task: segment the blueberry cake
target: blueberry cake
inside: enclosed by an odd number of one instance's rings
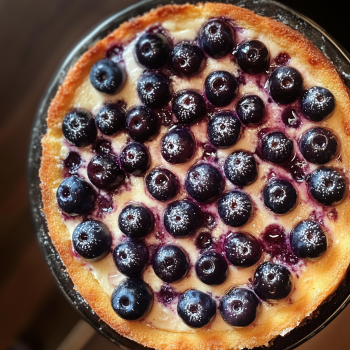
[[[350,152],[350,104],[348,92],[333,66],[306,38],[283,24],[231,5],[207,3],[205,4],[161,7],[123,24],[88,50],[69,71],[50,106],[47,120],[48,130],[42,141],[43,153],[40,174],[45,213],[51,238],[77,289],[101,319],[122,335],[148,347],[159,349],[243,349],[271,344],[276,336],[286,334],[309,317],[315,316],[315,310],[336,291],[344,277],[350,262],[350,202],[348,195]]]

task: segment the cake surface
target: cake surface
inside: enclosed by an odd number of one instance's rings
[[[78,290],[99,316],[119,333],[146,346],[162,349],[234,349],[261,346],[296,327],[336,290],[346,273],[350,261],[347,184],[349,161],[349,99],[347,91],[335,69],[325,57],[303,36],[282,24],[230,5],[208,3],[204,5],[165,6],[125,23],[86,52],[69,72],[52,103],[48,113],[48,133],[43,139],[43,155],[40,173],[45,213],[51,238]],[[124,268],[115,264],[116,248],[135,239],[122,230],[121,213],[127,206],[136,203],[149,209],[155,222],[148,229],[144,223],[137,239],[139,253],[146,244],[150,256],[141,278],[150,287],[153,304],[134,321],[123,319],[112,308],[113,293],[128,277],[120,271]],[[87,143],[73,144],[62,122],[75,111],[87,111],[96,117],[104,107],[116,103],[129,119],[134,108],[146,104],[156,116],[155,124],[160,124],[149,138],[134,134],[129,124],[111,135],[99,125]],[[167,59],[161,68],[147,69],[136,56],[135,47],[144,33],[159,33],[168,38],[171,50],[182,42],[194,44],[205,52],[202,64],[190,78],[181,76]],[[92,220],[101,221],[112,235],[106,249],[97,257],[81,257],[72,244],[72,236],[79,224]],[[193,289],[205,293],[215,303],[214,314],[202,327],[190,326],[179,316],[178,307],[185,292]],[[234,286],[254,294],[256,317],[244,327],[231,326],[223,310],[229,306],[224,297]],[[198,39],[201,28],[216,18],[231,27],[234,44],[233,51],[218,58]],[[97,61],[107,59],[120,65],[126,76],[119,76],[121,89],[115,92],[100,92],[92,85],[90,74]],[[77,176],[87,182],[93,190],[82,199],[79,214],[58,204],[56,194],[63,181]],[[195,207],[200,210],[201,222],[189,233],[172,232],[171,219],[167,225],[164,214],[175,202],[184,200],[195,206],[191,223],[196,222]],[[188,265],[177,280],[166,280],[161,268],[157,273],[156,257],[161,249],[170,245],[180,247],[187,258]],[[258,74],[239,60],[243,44],[256,39],[268,48],[268,67]],[[150,160],[141,174],[133,174],[120,164],[124,147],[135,141],[145,145]],[[205,115],[190,122],[174,108],[182,93],[189,90],[197,93],[205,99]],[[335,104],[330,115],[319,120],[310,113],[306,90],[311,94],[314,87],[326,88],[334,97]],[[165,199],[153,192],[147,184],[154,169],[169,169],[177,178],[179,190]],[[164,85],[169,87],[170,96],[162,95],[163,106],[146,99],[138,89],[140,83],[150,72],[166,78]],[[285,283],[286,292],[274,297],[259,284],[259,278],[270,261],[290,283]],[[199,259],[209,253],[218,253],[217,261],[223,258],[223,279],[218,283],[203,279],[197,269]],[[231,88],[234,93],[222,102],[210,96],[205,84],[214,72],[228,72],[227,79],[233,78]],[[104,189],[98,179],[88,175],[92,162],[105,161],[109,156],[118,158],[113,184]],[[257,259],[243,263],[232,250],[232,237],[238,232],[258,243]],[[296,72],[289,70],[293,84],[298,84],[298,71],[302,79],[299,94],[295,97],[280,95],[271,82],[284,67],[294,68]],[[250,123],[239,110],[239,100],[253,95],[261,98],[265,111],[260,121]],[[246,153],[253,157],[258,172],[249,179],[235,172],[229,161],[237,151]],[[182,161],[163,150],[166,139],[172,132],[186,139],[192,152]],[[297,247],[306,226],[306,219],[320,232],[318,243],[322,252],[315,251],[313,256]],[[208,196],[198,193],[187,178],[202,171],[213,171],[214,183]],[[230,112],[228,122],[234,140],[224,141],[214,137],[215,123],[221,112]],[[337,181],[339,196],[333,201],[325,195],[325,190],[317,191],[318,179],[323,177],[328,181]],[[249,214],[235,217],[235,213],[224,214],[225,204],[233,195],[236,207],[242,200],[245,210],[250,203]],[[270,200],[276,186],[286,192],[291,200],[283,205]],[[320,152],[308,148],[315,127],[319,138],[328,142]],[[271,144],[282,141],[282,152],[271,152]]]

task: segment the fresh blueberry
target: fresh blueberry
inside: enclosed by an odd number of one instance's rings
[[[243,124],[249,126],[253,126],[261,124],[265,115],[265,106],[263,100],[259,96],[255,95],[245,95],[238,101],[236,109],[238,116]]]
[[[124,85],[126,79],[126,75],[124,69],[117,63],[111,60],[107,59],[102,59],[94,64],[90,72],[90,80],[93,87],[100,92],[107,94],[114,94],[121,90]]]
[[[189,169],[185,181],[185,186],[186,190],[190,196],[199,202],[209,202],[215,199],[222,191],[224,187],[224,180],[221,174],[218,169],[209,164],[201,164],[195,165]]]
[[[207,22],[201,29],[199,35],[199,41],[201,46],[207,55],[216,59],[221,58],[232,52],[234,47],[235,41],[235,33],[233,29],[230,24],[222,19],[215,19]]]
[[[228,105],[232,102],[236,95],[238,84],[234,76],[226,71],[214,71],[208,75],[205,81],[205,91],[207,99],[216,107],[223,107]]]
[[[347,186],[345,178],[336,170],[330,168],[322,167],[312,172],[308,180],[309,190],[312,197],[319,203],[328,206],[336,205],[341,202],[344,197],[346,190],[346,186]]]
[[[208,285],[217,285],[222,284],[226,280],[228,273],[228,266],[226,261],[224,257],[220,254],[214,251],[208,251],[200,255],[195,265],[195,270],[198,277],[202,282]]]
[[[176,176],[169,170],[164,168],[158,167],[148,173],[145,180],[147,189],[151,196],[158,200],[163,202],[172,199],[178,193],[179,187],[179,182]]]
[[[291,67],[281,67],[274,70],[269,79],[270,88],[270,92],[271,96],[275,102],[282,104],[289,104],[295,102],[300,96],[302,92],[303,84],[303,79],[300,73],[295,69]]]
[[[292,279],[290,271],[285,267],[281,265],[270,262],[264,262],[259,266],[255,272],[254,276],[254,280],[253,284],[255,293],[263,300],[279,300],[284,298],[288,296],[292,289]]]
[[[166,245],[159,248],[152,259],[153,261],[152,263],[155,274],[162,280],[165,282],[170,283],[176,282],[185,277],[188,272],[189,268],[189,264],[188,259],[182,248],[175,245]]]
[[[287,162],[292,156],[294,147],[292,140],[287,138],[282,132],[276,131],[277,132],[272,132],[264,136],[262,140],[262,154],[264,158],[268,161],[272,163],[279,164]]]
[[[304,91],[302,96],[301,103],[301,107],[302,111],[307,119],[317,122],[323,120],[327,117],[334,111],[335,107],[335,100],[334,96],[328,89],[321,87],[316,86]]]
[[[98,154],[100,154],[102,155],[111,153],[112,149],[112,147],[111,142],[103,138],[98,138],[100,139],[97,139],[93,146],[94,151]]]
[[[232,233],[226,238],[224,247],[227,259],[235,266],[244,267],[248,267],[253,265],[260,259],[261,255],[261,249],[260,245],[258,241],[252,234],[248,233],[242,233],[238,232],[236,233]]]
[[[75,152],[69,152],[68,156],[65,159],[63,163],[64,163],[65,168],[67,168],[68,172],[71,174],[75,174],[79,168],[82,162],[82,160],[79,154]]]
[[[96,125],[94,119],[91,114],[87,111],[82,109],[74,109],[69,112],[64,118],[62,125],[63,134],[67,141],[73,145],[79,147],[84,147],[91,144],[95,141],[97,134],[97,130]]]
[[[128,279],[121,283],[113,292],[111,298],[111,304],[113,309],[121,318],[132,321],[137,320],[147,315],[151,309],[153,304],[153,294],[151,289],[144,281],[136,279]]]
[[[263,198],[265,206],[275,213],[280,215],[285,214],[292,210],[295,207],[297,199],[297,193],[291,183],[285,180],[279,179],[270,181],[264,188],[263,191]]]
[[[68,178],[63,181],[58,188],[57,193],[56,193],[58,205],[62,211],[69,215],[73,216],[78,215],[82,215],[88,213],[93,207],[95,202],[96,196],[95,192],[90,184],[89,184],[84,180],[75,175]]]
[[[164,225],[166,229],[169,233],[175,237],[186,237],[193,234],[199,227],[201,223],[201,212],[197,205],[187,200],[181,200],[170,203],[165,210],[163,220],[164,218]]]
[[[220,217],[225,224],[232,227],[240,227],[244,225],[248,222],[252,215],[253,211],[253,207],[250,198],[243,192],[237,191],[233,191],[223,194],[218,202],[218,212]]]
[[[115,104],[108,104],[100,109],[96,116],[96,122],[97,126],[102,133],[106,135],[114,135],[124,127],[125,121],[125,113],[123,109],[119,105]]]
[[[302,123],[301,117],[299,115],[297,111],[293,108],[288,108],[284,110],[281,117],[283,122],[287,127],[294,128],[299,128]]]
[[[220,301],[219,308],[220,313],[225,322],[232,326],[239,327],[245,327],[251,324],[255,320],[257,313],[257,309],[259,305],[259,301],[255,294],[251,290],[244,288],[233,288],[224,295],[222,297]]]
[[[334,158],[337,153],[338,147],[338,142],[336,137],[330,130],[320,127],[316,127],[308,130],[303,134],[300,140],[300,149],[302,154],[307,161],[316,164],[326,164]]]
[[[204,250],[210,248],[213,244],[213,240],[211,235],[210,232],[200,232],[195,241],[195,243],[196,247],[200,250]]]
[[[141,204],[137,203],[132,203],[124,207],[119,214],[118,223],[120,230],[127,236],[131,238],[142,238],[146,236],[152,232],[154,228],[154,219],[153,215],[150,210]]]
[[[112,241],[111,233],[110,232],[106,225],[101,222],[93,220],[89,220],[81,223],[76,227],[73,233],[72,237],[72,241],[74,249],[80,256],[86,260],[92,261],[96,261],[100,260],[106,256],[109,252],[111,247]]]
[[[122,166],[126,172],[134,175],[139,176],[145,173],[148,168],[150,164],[150,157],[146,147],[142,144],[137,142],[132,142],[125,146],[120,155],[120,161]]]

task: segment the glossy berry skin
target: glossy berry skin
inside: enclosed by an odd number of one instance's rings
[[[226,323],[232,326],[239,327],[245,327],[251,324],[255,320],[257,313],[257,309],[259,305],[259,300],[255,294],[251,290],[244,288],[234,288],[221,297],[219,308],[220,313],[222,317]]]
[[[98,128],[103,134],[108,135],[113,135],[120,131],[124,127],[125,123],[125,113],[123,109],[119,105],[115,104],[108,104],[100,109],[96,116],[96,123]]]
[[[252,184],[256,180],[258,172],[256,162],[254,156],[248,152],[244,151],[235,151],[228,156],[225,162],[224,169],[225,175],[231,183],[237,186],[242,187]]]
[[[137,106],[127,112],[126,117],[125,125],[128,133],[130,137],[136,141],[141,142],[147,141],[153,137],[157,133],[159,128],[158,121],[156,116],[152,110],[145,106]]]
[[[178,193],[179,187],[179,182],[176,176],[172,172],[167,169],[159,167],[151,171],[146,177],[145,181],[147,189],[151,196],[156,199],[163,202],[172,199]]]
[[[290,244],[294,254],[303,259],[317,259],[325,253],[327,249],[327,238],[322,228],[316,221],[305,220],[300,222],[297,226],[293,228],[290,234]]]
[[[260,97],[256,95],[245,95],[238,101],[236,109],[238,116],[243,124],[247,126],[254,126],[258,125],[262,123],[265,115],[265,107],[264,103]]]
[[[258,241],[252,234],[248,233],[242,233],[238,232],[236,233],[232,233],[226,238],[224,246],[225,251],[227,259],[235,266],[244,267],[248,267],[253,265],[260,259],[261,255],[261,249],[260,245]]]
[[[124,69],[117,63],[111,60],[107,59],[102,59],[94,64],[90,72],[90,81],[93,87],[100,92],[111,95],[121,90],[125,83],[126,75]]]
[[[74,249],[80,256],[86,260],[93,262],[100,260],[106,256],[109,252],[111,247],[112,239],[111,234],[109,230],[106,225],[99,221],[89,220],[90,221],[85,221],[79,224],[75,229],[72,236],[72,241]]]
[[[241,129],[241,124],[236,115],[229,111],[224,111],[215,113],[208,123],[208,129],[207,131],[210,142],[215,146],[219,148],[227,148],[235,144],[238,140],[240,135]]]
[[[116,266],[120,272],[128,277],[132,278],[136,278],[140,277],[147,264],[149,260],[149,255],[147,247],[143,242],[136,240],[128,240],[116,246],[113,252],[113,259]]]
[[[216,59],[221,58],[232,52],[235,42],[235,33],[232,27],[225,21],[221,19],[214,19],[216,20],[211,20],[204,24],[200,31],[199,36],[199,41],[200,45],[207,55]]]
[[[316,86],[311,88],[304,91],[302,95],[301,103],[301,107],[302,111],[306,118],[312,121],[317,122],[321,121],[331,115],[335,108],[335,100],[334,96],[328,89],[321,87]]]
[[[153,215],[148,208],[141,204],[137,203],[132,203],[125,206],[121,211],[118,218],[118,222],[119,228],[127,237],[132,238],[142,238],[146,236],[152,232],[154,228],[154,219]]]
[[[201,218],[201,212],[198,206],[191,202],[185,199],[185,200],[176,201],[169,204],[165,210],[163,219],[165,228],[172,236],[177,237],[186,237],[192,235],[200,226],[202,221]]]
[[[125,173],[120,167],[115,158],[110,155],[106,154],[104,155],[98,155],[92,158],[87,167],[87,172],[89,179],[94,185],[100,189],[109,190],[113,190],[117,188],[124,181],[125,177]]]
[[[114,311],[123,319],[132,321],[141,319],[147,315],[151,309],[153,304],[153,295],[152,291],[148,285],[144,281],[137,279],[128,279],[121,283],[113,292],[111,298],[111,304]]]
[[[95,192],[91,185],[84,180],[77,176],[71,176],[63,181],[58,188],[56,195],[57,199],[58,205],[62,211],[71,216],[81,215],[85,214],[89,212],[93,209],[96,197]]]
[[[218,202],[218,212],[220,217],[225,224],[232,227],[240,227],[246,224],[250,219],[252,215],[253,211],[253,207],[250,198],[244,192],[236,191],[231,191],[233,192],[228,192],[221,196]]]
[[[270,92],[271,96],[275,102],[285,105],[295,102],[300,96],[302,92],[303,86],[303,79],[300,73],[295,69],[291,67],[281,67],[274,70],[269,79],[270,88]]]
[[[270,60],[270,56],[269,52],[267,48],[261,41],[257,40],[252,40],[240,44],[236,50],[235,55],[238,64],[241,69],[245,72],[252,75],[261,73],[267,71],[269,64]]]
[[[228,105],[232,102],[236,95],[238,84],[234,76],[226,71],[214,71],[208,75],[205,81],[205,91],[207,99],[216,107],[223,107]]]
[[[185,181],[185,186],[186,190],[191,197],[197,201],[202,203],[209,202],[215,199],[222,191],[224,187],[224,180],[221,174],[218,169],[209,164],[204,163],[195,165],[189,169]]]
[[[338,149],[338,142],[336,136],[330,130],[320,127],[316,127],[308,130],[302,135],[299,144],[301,152],[305,159],[309,162],[316,164],[325,164],[332,160],[336,156]]]
[[[150,157],[147,148],[143,144],[136,142],[131,142],[125,146],[120,155],[120,161],[123,168],[126,172],[136,176],[139,176],[145,173],[149,167],[150,163]]]
[[[259,266],[255,272],[254,276],[254,280],[253,284],[255,293],[263,300],[279,300],[284,298],[288,296],[292,289],[292,279],[290,271],[285,267],[281,265],[270,262],[264,262]]]
[[[180,316],[184,323],[193,328],[201,328],[210,323],[214,317],[216,312],[216,307],[215,303],[211,297],[207,294],[197,290],[191,289],[185,292],[180,296],[177,308],[178,315]]]
[[[334,169],[329,168],[325,167],[321,167],[311,173],[310,177],[308,179],[309,190],[311,195],[318,203],[328,206],[336,205],[343,200],[344,196],[346,192],[346,188],[347,184],[345,179],[341,173]]]
[[[62,128],[63,134],[67,141],[73,145],[79,147],[84,147],[91,144],[95,141],[97,134],[97,130],[96,125],[94,119],[91,114],[87,111],[82,109],[74,109],[65,116],[62,124]]]
[[[153,268],[155,273],[159,278],[165,282],[169,283],[173,283],[178,281],[185,277],[188,272],[189,268],[189,263],[186,255],[183,250],[179,247],[175,245],[166,245],[159,248],[153,257],[152,262]]]
[[[161,142],[161,152],[164,159],[168,162],[172,164],[178,164],[187,162],[191,159],[195,151],[195,141],[192,132],[187,128],[180,126],[173,126],[163,138]]]
[[[82,163],[82,160],[79,154],[75,152],[69,152],[69,153],[63,162],[64,166],[68,171],[71,174],[75,174],[79,168]]]
[[[205,65],[205,58],[203,53],[201,49],[196,45],[184,42],[181,42],[174,47],[171,53],[171,64],[172,68],[176,75],[186,77],[188,78],[197,75],[201,71],[202,71]]]
[[[214,251],[208,251],[200,255],[195,265],[195,270],[198,278],[204,283],[208,285],[219,285],[223,283],[226,279],[228,274],[228,266],[226,261],[224,257],[220,254]]]
[[[170,52],[170,45],[168,40],[164,34],[158,33],[145,33],[140,37],[135,46],[135,52],[137,60],[142,66],[148,69],[158,69],[164,66],[167,62],[169,58]]]
[[[175,95],[172,104],[172,110],[174,114],[179,121],[184,124],[190,124],[203,118],[206,114],[206,105],[204,100],[202,96],[197,92],[190,90],[183,90]]]
[[[264,188],[263,191],[263,198],[265,206],[276,214],[282,215],[287,213],[295,207],[297,199],[297,193],[292,184],[285,180],[278,179],[270,181]]]
[[[277,132],[272,132],[264,136],[262,140],[261,151],[264,158],[271,163],[280,164],[287,162],[292,156],[294,147],[292,140],[287,138],[282,132],[276,131]]]

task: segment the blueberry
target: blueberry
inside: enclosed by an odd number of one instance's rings
[[[272,132],[264,136],[262,140],[262,154],[264,158],[268,161],[272,163],[279,164],[287,162],[292,156],[294,147],[292,140],[287,138],[282,132],[276,131],[277,132]]]
[[[108,190],[114,190],[123,182],[125,178],[125,174],[113,156],[107,154],[105,155],[98,155],[92,158],[89,163],[87,169],[87,173],[90,181],[97,187],[101,189]]]
[[[293,228],[290,234],[290,244],[293,251],[298,257],[306,259],[314,259],[318,258],[326,252],[327,248],[327,238],[322,228],[316,221],[305,220],[300,222],[297,226]]]
[[[62,211],[69,215],[73,216],[78,215],[82,215],[87,213],[93,209],[96,197],[95,191],[93,190],[92,186],[82,179],[75,175],[68,178],[63,181],[58,188],[57,193],[56,193],[58,205]]]
[[[343,200],[346,190],[347,183],[345,179],[337,170],[324,167],[322,167],[312,172],[308,180],[309,190],[312,197],[319,203],[328,206],[336,205]]]
[[[245,72],[249,74],[256,74],[261,73],[268,70],[270,59],[270,55],[268,50],[266,46],[262,42],[258,40],[252,40],[243,43],[238,46],[236,50],[235,55],[238,64],[241,69]]]
[[[240,227],[244,225],[248,222],[252,215],[253,211],[253,207],[250,198],[243,192],[237,191],[234,191],[223,194],[220,198],[218,202],[218,212],[220,217],[225,224],[232,227]]]
[[[248,233],[239,233],[232,233],[226,238],[224,246],[227,259],[235,266],[244,267],[248,267],[253,265],[260,259],[261,255],[261,249],[260,245],[258,241],[252,234]]]
[[[197,205],[187,200],[181,200],[170,203],[165,210],[163,220],[164,218],[164,225],[166,229],[169,233],[175,237],[186,237],[193,234],[197,230],[201,224],[201,212]]]
[[[226,71],[214,71],[208,75],[205,81],[205,91],[207,99],[216,107],[223,107],[228,105],[232,102],[236,95],[238,84],[234,76]]]
[[[140,277],[147,264],[149,260],[149,255],[148,250],[146,245],[140,241],[136,240],[128,240],[116,246],[113,252],[113,259],[117,268],[120,272],[128,277],[132,278],[136,278]]]
[[[179,182],[176,176],[169,170],[164,168],[158,167],[148,173],[145,180],[147,189],[151,196],[156,199],[160,201],[167,201],[173,198],[178,193],[179,187]]]
[[[207,22],[201,29],[199,35],[199,41],[201,46],[207,55],[216,59],[221,58],[225,56],[233,51],[235,38],[235,33],[232,27],[227,22],[222,19],[215,19]]]
[[[69,152],[68,156],[65,159],[63,163],[64,163],[65,168],[67,168],[69,173],[71,174],[75,174],[79,168],[82,163],[82,160],[79,154],[75,152]]]
[[[184,127],[180,126],[173,126],[163,138],[161,144],[161,152],[164,159],[168,162],[173,164],[177,164],[184,163],[190,160],[194,154],[195,148],[195,143],[193,135],[190,130]]]
[[[297,111],[293,108],[288,108],[284,110],[281,117],[283,122],[287,127],[294,128],[299,128],[302,123],[301,117],[299,115]]]
[[[170,283],[176,282],[185,277],[188,272],[189,268],[189,263],[186,255],[183,250],[179,247],[175,245],[166,245],[159,248],[152,259],[153,261],[152,263],[155,274],[162,280],[165,282]]]
[[[137,320],[147,315],[151,309],[153,304],[153,296],[152,291],[148,285],[141,280],[135,279],[128,279],[121,283],[113,292],[111,298],[111,304],[113,309],[121,318],[132,321]]]
[[[90,72],[90,81],[93,87],[100,92],[107,94],[114,94],[121,90],[125,83],[126,75],[124,69],[117,63],[111,60],[107,59],[102,59],[94,64]]]
[[[125,146],[120,155],[120,161],[122,166],[126,172],[134,175],[139,176],[145,173],[149,167],[150,163],[150,157],[146,147],[142,144],[137,142],[132,142]]]
[[[137,203],[131,203],[124,207],[119,214],[118,223],[120,230],[127,236],[131,238],[142,238],[146,236],[152,232],[154,228],[154,219],[153,215],[148,208],[141,204]]]
[[[203,53],[201,49],[196,45],[184,42],[181,42],[174,47],[171,53],[171,62],[172,68],[176,75],[186,77],[191,77],[197,75],[201,71],[202,71],[205,65],[205,58]]]
[[[284,298],[288,296],[292,289],[292,280],[290,271],[285,267],[281,265],[270,262],[264,262],[259,266],[255,272],[254,276],[254,280],[253,284],[255,293],[263,300],[279,300]]]
[[[238,101],[236,109],[238,116],[243,124],[249,126],[253,126],[258,125],[262,123],[266,112],[264,103],[260,97],[256,95],[245,95]]]
[[[93,146],[95,152],[102,155],[111,153],[112,149],[112,147],[111,142],[103,138],[98,138],[100,139],[97,139]]]
[[[195,241],[195,246],[200,250],[202,250],[210,248],[213,244],[213,240],[211,235],[210,232],[201,232],[197,237]]]
[[[109,252],[111,247],[112,241],[111,233],[110,232],[106,225],[101,222],[93,220],[89,220],[81,223],[76,227],[73,233],[72,237],[72,241],[74,249],[80,256],[86,260],[91,261],[96,261],[100,260],[106,256]]]
[[[157,118],[153,111],[147,107],[143,106],[137,106],[127,112],[126,117],[126,129],[131,138],[136,141],[143,142],[148,140],[158,132],[159,127]]]
[[[228,111],[220,111],[222,112],[215,113],[209,122],[207,131],[210,142],[215,146],[219,148],[227,148],[235,144],[238,140],[240,135],[241,127],[240,121],[238,119],[232,112]]]
[[[195,270],[198,277],[202,282],[208,285],[217,285],[222,284],[226,280],[228,273],[228,266],[226,261],[224,257],[220,254],[214,251],[208,251],[200,255],[195,265]]]
[[[177,119],[182,123],[187,124],[193,123],[193,122],[197,121],[202,118],[206,115],[206,105],[204,100],[202,96],[198,93],[194,91],[190,90],[183,90],[175,95],[172,104],[172,110]]]
[[[100,109],[96,116],[96,122],[97,126],[102,133],[106,135],[113,135],[120,131],[124,127],[125,121],[125,113],[123,109],[119,105],[115,104],[108,104]]]
[[[302,154],[307,161],[316,164],[326,164],[334,158],[337,153],[338,149],[338,142],[336,137],[330,130],[320,127],[316,127],[308,130],[301,136],[300,143],[300,149]]]
[[[263,191],[263,198],[265,206],[275,213],[280,215],[285,214],[292,210],[295,207],[297,199],[297,193],[292,184],[285,180],[278,179],[270,181],[264,188]]]
[[[274,70],[269,79],[270,88],[270,92],[271,96],[275,102],[282,104],[289,104],[295,102],[300,96],[302,92],[303,84],[303,79],[300,73],[295,69],[291,67],[281,67]]]
[[[158,33],[144,33],[138,40],[135,47],[136,58],[141,65],[148,69],[157,69],[163,67],[167,62],[169,58],[170,50],[170,45],[168,40],[164,34]]]
[[[79,147],[84,147],[91,144],[95,141],[97,134],[97,130],[95,122],[92,116],[88,111],[81,109],[74,109],[69,112],[64,118],[62,125],[63,134],[67,141],[73,145]]]
[[[199,202],[209,202],[215,199],[222,191],[224,187],[224,180],[219,170],[212,166],[213,165],[203,163],[195,165],[189,169],[185,181],[185,186],[186,190],[190,196]]]
[[[335,107],[335,100],[334,96],[328,89],[321,87],[315,86],[303,92],[301,103],[301,107],[302,111],[306,118],[312,121],[318,122],[323,120],[327,117],[334,111]]]
[[[228,156],[225,162],[224,169],[225,174],[229,181],[235,185],[241,187],[246,186],[252,184],[256,180],[258,172],[256,162],[254,156],[248,152],[244,151],[235,151]]]
[[[149,72],[142,75],[138,82],[137,87],[138,94],[142,102],[148,107],[156,109],[163,107],[168,104],[171,98],[171,94],[170,90],[169,81],[163,74],[151,72]]]
[[[232,326],[239,327],[245,327],[251,324],[255,320],[257,313],[257,309],[259,305],[259,301],[255,294],[251,290],[244,288],[233,288],[224,295],[222,297],[220,301],[219,308],[220,313],[225,322]]]

